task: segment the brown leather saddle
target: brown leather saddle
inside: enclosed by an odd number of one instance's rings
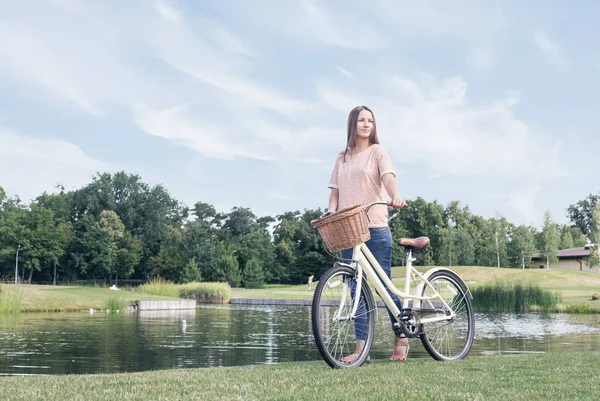
[[[430,244],[430,239],[425,236],[414,238],[402,238],[397,241],[398,245],[402,246],[408,250],[413,250],[422,249],[426,247],[426,246]]]

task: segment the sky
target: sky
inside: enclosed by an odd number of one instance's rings
[[[44,191],[55,192],[58,183],[71,190],[86,186],[97,173],[122,171],[139,175],[148,185],[162,184],[172,196],[190,206],[201,200],[226,213],[236,206],[250,208],[258,216],[275,215],[289,211],[328,207],[328,184],[336,155],[345,148],[347,115],[354,106],[367,105],[374,110],[380,142],[391,155],[401,196],[409,201],[418,197],[445,205],[455,200],[484,218],[503,216],[513,223],[541,227],[546,209],[556,222],[567,223],[566,207],[600,190],[599,134],[600,47],[599,2],[492,0],[418,1],[388,0],[285,0],[128,0],[0,0],[0,184],[8,194],[29,202]]]

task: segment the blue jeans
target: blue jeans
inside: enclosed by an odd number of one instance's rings
[[[387,275],[391,280],[392,244],[392,239],[391,232],[389,227],[382,227],[380,228],[370,228],[370,239],[365,243],[370,251],[381,266]],[[361,339],[366,340],[367,326],[366,309],[364,302],[360,301],[357,311],[355,322],[355,336],[357,340]],[[340,256],[344,263],[351,263],[353,248],[340,251]],[[397,308],[402,309],[402,303],[398,296],[390,292],[384,282],[384,286],[390,295]],[[395,317],[386,306],[393,330],[396,322]],[[353,281],[351,284],[351,295],[354,300],[355,294],[355,285]]]

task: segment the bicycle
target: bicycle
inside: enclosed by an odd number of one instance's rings
[[[428,237],[402,238],[397,241],[407,251],[407,258],[404,291],[399,290],[387,276],[364,242],[370,238],[367,223],[367,211],[374,205],[388,205],[383,201],[376,201],[365,207],[354,205],[311,222],[332,252],[353,247],[353,255],[350,263],[337,262],[320,277],[312,302],[312,323],[313,335],[321,356],[333,368],[360,367],[367,359],[373,342],[377,308],[371,286],[395,317],[394,330],[402,332],[408,338],[419,337],[424,347],[432,358],[441,361],[462,360],[469,353],[474,338],[475,326],[471,292],[466,284],[457,273],[447,268],[432,268],[423,274],[413,267],[413,251],[425,248],[430,242]],[[347,364],[342,360],[344,356],[355,352],[358,333],[352,329],[357,318],[366,319],[364,345],[357,358]],[[399,310],[385,287],[401,299],[403,308]],[[449,334],[457,334],[456,344],[451,344]],[[414,283],[414,293],[409,292]],[[349,340],[342,337],[350,335]]]

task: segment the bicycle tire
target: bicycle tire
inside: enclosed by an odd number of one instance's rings
[[[328,318],[331,314],[331,309],[327,310],[324,308],[329,308],[338,309],[339,303],[329,301],[329,306],[324,300],[325,287],[330,280],[337,275],[347,280],[355,280],[356,271],[350,267],[335,265],[324,273],[320,278],[313,297],[312,306],[312,326],[313,334],[316,344],[321,356],[331,368],[343,368],[360,367],[367,359],[373,342],[377,309],[375,301],[371,290],[367,283],[363,280],[360,302],[364,302],[366,310],[365,316],[367,321],[367,326],[365,344],[362,351],[357,359],[351,363],[346,363],[341,361],[340,355],[336,355],[329,349],[326,333],[330,328],[326,327],[326,320],[323,320],[323,315]],[[348,347],[355,347],[356,343],[354,336],[352,336],[352,344]],[[351,305],[352,301],[347,302]],[[343,349],[344,345],[339,346]],[[332,323],[327,320],[327,323]]]
[[[467,333],[463,342],[453,354],[449,355],[444,354],[443,350],[439,349],[444,347],[436,345],[429,334],[435,330],[442,330],[440,329],[431,328],[432,323],[422,325],[422,330],[420,337],[422,344],[432,358],[439,361],[454,361],[463,359],[467,356],[472,346],[475,330],[475,319],[470,294],[466,285],[462,279],[456,274],[449,270],[441,270],[433,273],[428,278],[429,283],[434,283],[438,280],[445,279],[449,282],[454,284],[460,294],[460,299],[464,304],[464,316],[466,319],[466,329]],[[421,295],[424,296],[429,286],[426,283]],[[452,300],[444,298],[445,303],[450,303]],[[459,312],[463,305],[455,307]],[[446,327],[456,322],[451,322],[442,327]],[[447,345],[446,350],[451,348]],[[458,296],[455,293],[454,297]]]

